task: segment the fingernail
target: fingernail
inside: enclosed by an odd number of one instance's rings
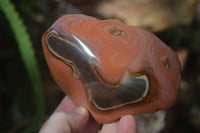
[[[75,112],[82,114],[87,112],[87,111],[84,107],[80,106],[81,107],[76,108]]]

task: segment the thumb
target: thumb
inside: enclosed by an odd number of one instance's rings
[[[78,107],[75,111],[71,112],[57,112],[53,113],[47,122],[44,124],[39,133],[73,133],[80,132],[81,130],[87,122],[89,117],[89,114],[87,110],[83,107]]]

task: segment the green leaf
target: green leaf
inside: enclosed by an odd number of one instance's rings
[[[6,18],[8,21],[13,32],[15,38],[18,44],[18,47],[24,64],[31,82],[33,89],[36,112],[36,113],[38,116],[42,116],[44,113],[44,102],[43,91],[39,74],[38,68],[36,62],[35,55],[34,57],[34,52],[30,38],[25,26],[22,21],[18,13],[15,9],[14,5],[9,1],[11,0],[0,0],[0,8],[5,14]]]

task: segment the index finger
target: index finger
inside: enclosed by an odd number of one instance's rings
[[[67,96],[65,96],[54,112],[69,112],[74,111],[77,107],[77,105]]]

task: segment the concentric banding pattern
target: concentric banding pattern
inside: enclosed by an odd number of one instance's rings
[[[70,40],[62,38],[59,34],[52,30],[49,34],[46,40],[46,43],[50,52],[58,58],[65,62],[65,63],[71,67],[74,73],[78,72],[81,75],[74,78],[78,78],[84,82],[88,90],[88,93],[93,104],[100,110],[108,110],[121,107],[130,104],[139,102],[144,99],[147,95],[149,90],[149,82],[148,77],[144,74],[140,74],[134,75],[128,72],[128,69],[124,74],[117,86],[113,87],[107,83],[106,85],[99,79],[99,75],[95,73],[93,68],[95,67],[91,60],[97,58],[90,48],[83,42],[74,35],[68,36]]]

